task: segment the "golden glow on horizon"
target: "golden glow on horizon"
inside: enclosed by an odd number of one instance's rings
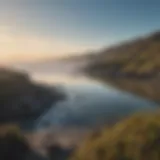
[[[36,61],[49,58],[55,58],[68,55],[66,54],[68,53],[72,53],[76,52],[77,53],[85,51],[86,47],[78,46],[74,44],[60,40],[56,38],[39,37],[35,35],[31,35],[27,33],[13,32],[9,27],[5,26],[0,26],[0,47],[1,45],[0,52],[0,64],[4,63],[9,63],[21,61],[21,62],[32,61]]]

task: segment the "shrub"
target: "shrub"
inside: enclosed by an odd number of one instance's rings
[[[11,126],[12,125],[8,126],[1,126],[0,129],[0,159],[3,160],[10,160],[12,159],[21,160],[25,159],[25,157],[29,150],[29,147],[25,139],[22,134],[21,134],[19,129],[15,126]]]

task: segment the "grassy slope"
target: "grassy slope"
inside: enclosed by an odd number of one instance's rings
[[[123,89],[146,97],[156,101],[160,101],[160,82],[159,84],[160,78],[160,31],[155,33],[149,36],[141,38],[128,42],[121,44],[118,46],[114,46],[108,49],[101,51],[95,58],[86,70],[91,75],[100,79],[108,82]]]
[[[104,130],[90,136],[87,140],[75,153],[72,157],[71,159],[74,160],[159,160],[160,158],[160,142],[159,144],[160,136],[160,114],[158,113],[147,113],[143,114],[138,114],[123,121],[110,128]]]

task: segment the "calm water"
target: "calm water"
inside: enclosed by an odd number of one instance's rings
[[[86,127],[91,126],[89,127],[94,127],[108,123],[113,123],[119,119],[136,112],[143,111],[151,111],[156,109],[157,105],[153,102],[125,92],[120,91],[108,85],[99,83],[99,82],[93,80],[86,77],[80,76],[74,76],[62,74],[57,74],[53,76],[50,74],[32,74],[33,78],[37,81],[42,81],[48,83],[52,86],[54,84],[61,86],[67,95],[67,99],[64,101],[59,103],[55,106],[51,107],[51,109],[42,115],[36,122],[36,129],[52,126],[67,126]]]

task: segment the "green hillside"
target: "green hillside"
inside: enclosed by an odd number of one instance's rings
[[[104,81],[106,81],[120,88],[140,95],[151,99],[156,101],[160,101],[160,86],[159,82],[160,78],[160,31],[155,33],[148,36],[125,42],[116,46],[112,46],[112,47],[99,52],[95,57],[93,61],[89,64],[87,70],[86,68],[87,73]]]
[[[160,142],[159,144],[160,136],[160,113],[142,113],[133,116],[123,121],[118,123],[114,126],[105,130],[101,131],[98,133],[91,135],[80,148],[74,154],[71,159],[72,160],[159,160],[160,158]]]

